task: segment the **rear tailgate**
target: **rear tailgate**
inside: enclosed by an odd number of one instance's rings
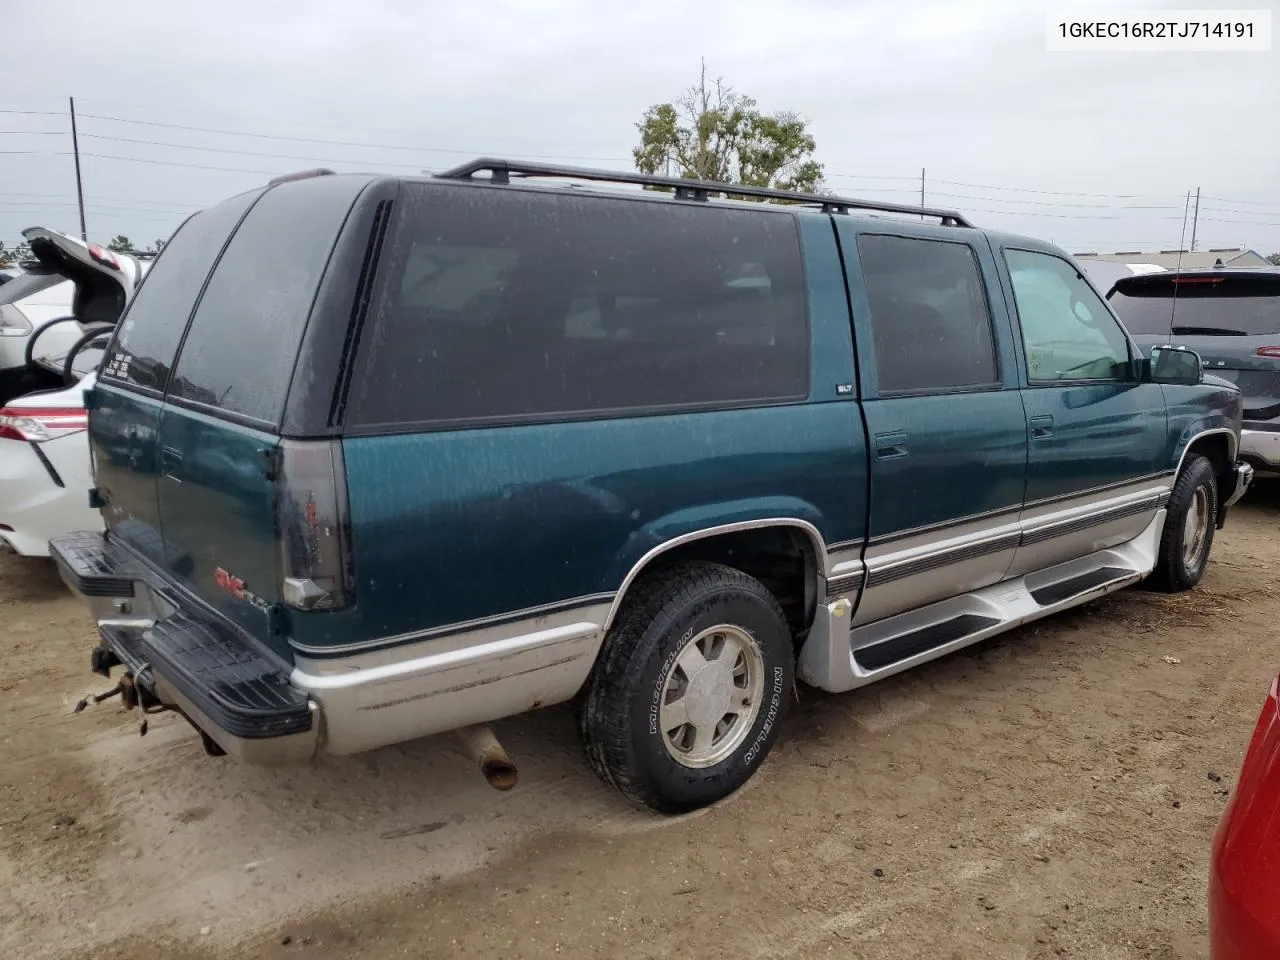
[[[280,426],[306,326],[333,249],[355,199],[368,183],[367,178],[328,176],[283,183],[268,190],[251,207],[218,260],[195,309],[169,383],[160,430],[158,495],[168,575],[240,628],[284,657],[290,656],[281,615],[283,579],[278,515],[280,484],[287,472],[281,459]]]
[[[166,561],[162,537],[158,486],[160,437],[164,392],[190,313],[225,243],[256,194],[244,194],[194,215],[179,228],[153,265],[124,314],[106,354],[97,386],[87,399],[95,483],[108,527],[115,539],[122,541],[162,568]]]
[[[1219,271],[1210,273],[1158,274],[1120,279],[1108,299],[1137,342],[1145,349],[1155,344],[1171,342],[1191,348],[1201,355],[1206,371],[1235,383],[1243,394],[1246,420],[1267,420],[1280,416],[1280,271]]]

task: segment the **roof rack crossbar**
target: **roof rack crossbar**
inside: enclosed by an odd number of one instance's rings
[[[748,197],[781,201],[797,205],[818,207],[826,214],[847,214],[853,210],[891,213],[936,218],[945,226],[972,228],[971,223],[958,212],[946,209],[890,203],[745,185],[627,172],[509,160],[485,157],[458,166],[434,175],[440,179],[467,180],[481,173],[488,173],[491,182],[505,184],[513,177],[545,177],[668,188],[680,199],[704,201],[713,196]]]

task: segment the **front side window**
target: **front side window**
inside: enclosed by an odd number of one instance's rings
[[[1005,255],[1010,273],[1026,356],[1029,382],[1128,380],[1131,376],[1129,345],[1125,334],[1103,302],[1070,263],[1056,256],[1032,251],[1006,250]]]
[[[860,235],[858,249],[870,311],[880,394],[946,392],[995,386],[998,376],[989,309],[977,259],[968,244],[886,235]]]

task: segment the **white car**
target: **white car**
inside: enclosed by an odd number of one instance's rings
[[[70,530],[102,528],[101,514],[89,506],[91,472],[84,393],[93,386],[102,349],[144,271],[144,265],[132,256],[116,254],[41,227],[23,232],[40,262],[38,268],[0,286],[0,379],[6,392],[0,394],[0,541],[24,556],[48,556],[48,539]],[[17,297],[6,296],[17,285]]]
[[[60,389],[70,381],[69,371],[63,371],[62,360],[94,329],[114,325],[145,271],[145,263],[132,255],[114,252],[47,228],[32,227],[22,233],[37,262],[28,266],[24,273],[0,286],[0,405],[35,389]]]
[[[21,555],[48,556],[48,539],[69,530],[102,528],[101,514],[89,506],[89,490],[92,483],[84,395],[97,379],[93,371],[76,385],[61,391],[35,393],[14,400],[0,411],[0,539]]]

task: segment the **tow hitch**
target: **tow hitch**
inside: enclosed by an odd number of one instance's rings
[[[117,684],[107,691],[82,698],[75,706],[74,713],[79,714],[91,704],[97,704],[119,696],[126,710],[140,709],[143,714],[139,727],[139,736],[145,736],[148,731],[147,715],[164,712],[171,709],[157,699],[152,685],[154,678],[148,683],[147,675],[150,670],[149,664],[143,664],[137,672],[126,669]],[[113,667],[121,665],[121,661],[115,652],[104,646],[98,646],[91,652],[91,668],[94,673],[109,678]]]

